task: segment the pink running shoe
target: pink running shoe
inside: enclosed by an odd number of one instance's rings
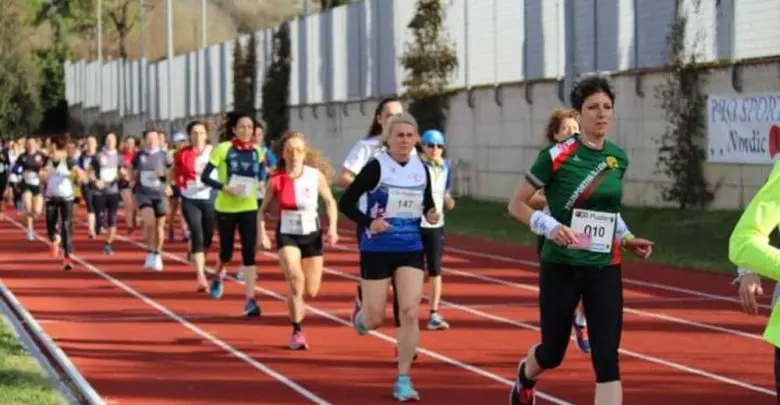
[[[296,331],[292,336],[290,342],[290,346],[289,344],[291,350],[304,350],[308,349],[308,345],[305,337],[302,331]]]

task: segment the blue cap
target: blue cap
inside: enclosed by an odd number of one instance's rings
[[[185,142],[189,139],[187,137],[184,133],[176,131],[178,132],[173,133],[172,138],[173,143]]]
[[[423,133],[421,144],[438,144],[443,145],[445,142],[445,138],[441,131],[431,129],[433,130],[428,130]]]

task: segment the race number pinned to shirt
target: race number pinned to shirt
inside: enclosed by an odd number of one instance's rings
[[[257,194],[256,190],[257,184],[256,178],[246,176],[232,175],[229,182],[228,186],[232,188],[238,186],[240,189],[239,197],[255,197]]]
[[[118,175],[118,167],[100,167],[100,180],[106,183],[112,183],[117,179]]]
[[[140,172],[140,182],[142,186],[149,188],[157,188],[161,187],[160,177],[156,171],[152,170],[145,170]]]
[[[385,212],[387,217],[403,218],[420,217],[422,213],[423,195],[423,190],[391,188],[388,193],[388,200]]]
[[[23,172],[22,177],[23,179],[26,184],[32,186],[36,186],[40,185],[40,178],[38,172],[28,170]]]
[[[314,213],[306,211],[296,211],[286,210],[281,212],[281,222],[280,231],[282,234],[293,235],[307,235],[317,231],[317,219],[314,214]]]
[[[618,214],[579,209],[574,209],[572,215],[571,228],[579,239],[578,243],[568,246],[572,249],[585,250],[597,253],[610,253],[614,242],[614,235],[617,217]]]

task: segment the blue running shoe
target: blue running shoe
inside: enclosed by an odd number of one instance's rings
[[[210,286],[209,291],[211,295],[214,299],[220,299],[223,293],[223,284],[221,279],[219,278],[215,278],[212,282]]]
[[[261,310],[259,306],[256,301],[257,300],[253,298],[246,300],[244,311],[244,315],[247,317],[259,317],[261,313]]]
[[[418,393],[414,388],[410,376],[406,375],[398,375],[395,380],[394,387],[393,397],[400,402],[419,401],[420,397]]]
[[[363,322],[362,311],[363,310],[359,310],[355,315],[353,319],[353,326],[356,331],[358,335],[362,336],[368,333],[369,331],[365,326]]]
[[[575,319],[572,325],[574,332],[576,340],[577,345],[580,351],[587,354],[590,353],[591,348],[588,335],[587,326],[581,324]]]

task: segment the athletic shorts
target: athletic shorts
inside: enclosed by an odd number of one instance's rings
[[[276,234],[276,249],[278,250],[286,246],[291,246],[298,247],[300,251],[302,259],[313,257],[318,257],[323,256],[323,237],[321,229],[312,233],[305,235],[298,235],[280,234],[279,225],[277,225]]]
[[[151,207],[154,211],[154,215],[158,218],[165,217],[168,212],[168,199],[164,197],[152,197],[142,194],[136,193],[134,197],[137,205],[141,209]]]
[[[41,186],[39,185],[30,185],[24,182],[20,182],[20,189],[21,193],[30,192],[33,196],[37,196],[41,194],[42,190]]]
[[[180,198],[182,197],[181,193],[181,189],[177,187],[173,187],[172,190],[172,194],[171,198]]]
[[[411,252],[360,252],[360,266],[361,278],[365,280],[380,280],[393,278],[396,270],[401,267],[410,267],[422,270],[424,267],[424,255],[422,250]]]

